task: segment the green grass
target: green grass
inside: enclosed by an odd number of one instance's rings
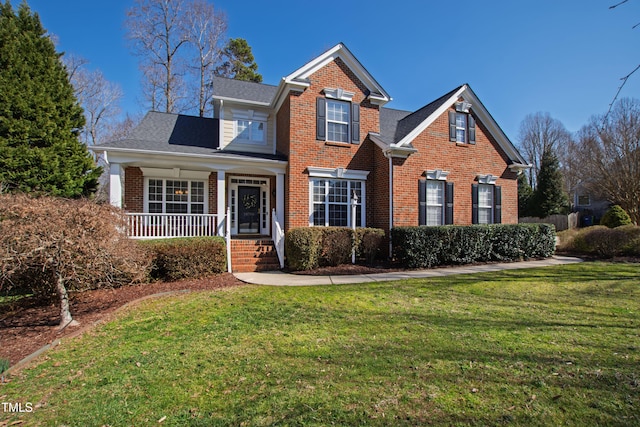
[[[0,388],[0,401],[32,402],[35,411],[19,415],[0,412],[0,420],[24,420],[24,425],[111,426],[146,425],[195,426],[228,425],[531,425],[640,425],[640,264],[589,263],[556,267],[372,284],[294,288],[246,287],[146,301],[81,338],[68,341]]]

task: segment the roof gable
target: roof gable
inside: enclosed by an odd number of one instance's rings
[[[277,98],[283,93],[287,93],[286,88],[301,91],[310,86],[309,77],[316,72],[339,57],[344,63],[365,86],[368,91],[367,98],[373,103],[379,105],[383,105],[390,101],[391,97],[364,67],[343,43],[339,43],[319,56],[310,61],[290,74],[284,77],[279,85]]]
[[[412,141],[461,98],[472,104],[472,110],[477,117],[484,125],[497,142],[500,147],[514,164],[524,166],[528,164],[491,115],[468,84],[464,84],[402,119],[397,125],[393,140],[385,141],[392,148],[411,147]]]

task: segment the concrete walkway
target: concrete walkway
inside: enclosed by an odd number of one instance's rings
[[[279,271],[243,273],[234,273],[235,277],[244,282],[252,284],[279,286],[304,286],[338,284],[346,284],[389,281],[407,279],[437,277],[459,274],[466,274],[550,266],[583,262],[580,258],[561,256],[554,256],[548,259],[507,263],[499,263],[476,265],[470,265],[422,270],[411,270],[383,273],[370,274],[314,276],[290,274]]]

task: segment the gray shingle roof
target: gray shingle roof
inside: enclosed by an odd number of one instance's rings
[[[414,112],[410,112],[385,108],[380,108],[380,124],[381,128],[380,137],[385,143],[389,144],[398,142],[418,126],[439,108],[447,100],[464,85],[461,85]]]
[[[139,150],[177,154],[190,154],[226,157],[231,156],[235,157],[239,156],[277,160],[286,160],[285,156],[255,153],[237,152],[229,150],[218,150],[219,132],[219,120],[217,119],[156,112],[152,111],[147,114],[138,126],[134,129],[129,137],[123,140],[105,143],[94,146],[95,151],[107,151],[111,149],[124,149]]]
[[[214,97],[218,97],[248,101],[269,104],[273,99],[277,91],[277,86],[268,85],[264,84],[237,80],[217,76],[212,78],[213,93]]]

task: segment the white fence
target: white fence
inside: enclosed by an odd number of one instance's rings
[[[557,231],[561,231],[569,229],[577,228],[579,223],[579,213],[573,213],[568,215],[552,215],[544,218],[532,217],[525,217],[519,218],[519,223],[549,223],[554,225]]]

